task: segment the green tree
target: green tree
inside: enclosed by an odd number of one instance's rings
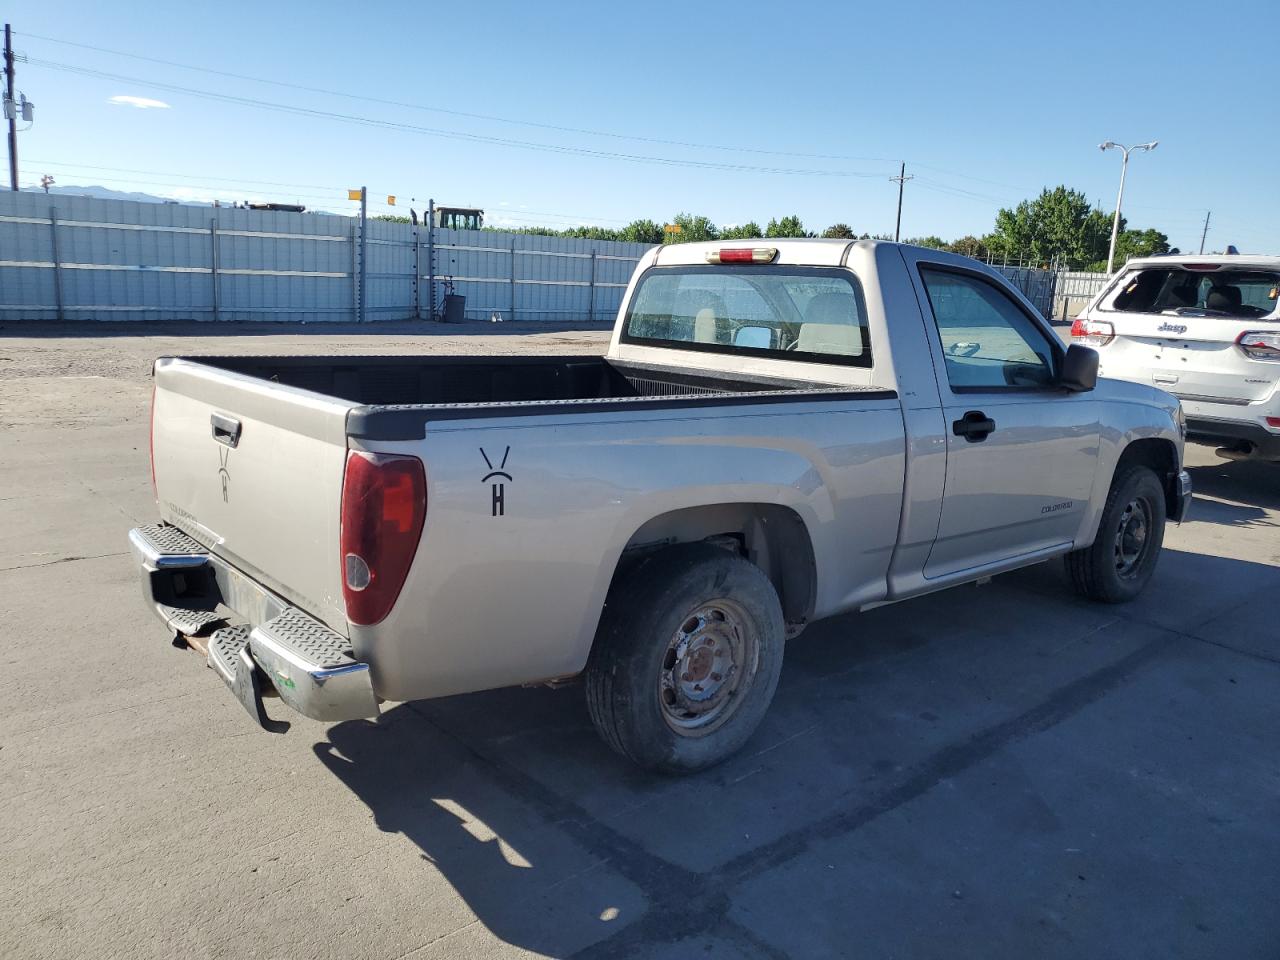
[[[832,225],[825,229],[821,235],[824,238],[841,239],[856,239],[857,236],[848,224],[841,222]]]
[[[943,248],[951,252],[965,256],[984,260],[988,257],[990,250],[985,240],[971,235],[966,235],[948,244]]]
[[[768,238],[800,238],[812,236],[805,231],[802,221],[797,215],[784,216],[779,220],[771,219],[766,227],[764,236]]]
[[[733,239],[754,239],[763,237],[764,233],[761,227],[754,221],[749,221],[745,224],[723,227],[720,232],[720,238],[728,240]]]
[[[1083,192],[1059,186],[1051,190],[1046,188],[1035,200],[1022,201],[1013,209],[1001,209],[996,216],[994,231],[987,239],[994,256],[1036,263],[1062,262],[1074,266],[1091,263],[1105,257],[1110,234],[1110,218],[1102,211],[1091,208]]]
[[[630,223],[619,232],[618,239],[627,242],[658,244],[662,243],[664,238],[662,225],[648,219],[638,219]]]
[[[705,216],[698,216],[683,212],[676,215],[672,222],[681,228],[679,233],[664,233],[664,243],[677,243],[694,242],[715,240],[719,238],[719,232],[716,226]]]
[[[905,242],[912,245],[940,250],[944,250],[948,249],[948,244],[939,237],[932,235],[927,236],[907,239]]]
[[[1145,230],[1127,229],[1118,234],[1114,262],[1118,268],[1130,259],[1165,254],[1170,250],[1167,234],[1151,228]],[[1106,261],[1101,259],[1094,269],[1106,270]]]

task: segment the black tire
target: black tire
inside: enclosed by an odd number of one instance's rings
[[[760,568],[721,547],[694,543],[656,551],[619,572],[610,591],[585,676],[587,704],[598,733],[616,751],[647,770],[685,774],[717,764],[742,747],[760,723],[772,700],[780,673],[785,643],[785,625],[777,593]]]
[[[1153,470],[1146,466],[1137,465],[1124,468],[1114,477],[1101,517],[1098,532],[1091,546],[1066,554],[1066,567],[1076,592],[1099,602],[1121,603],[1133,600],[1142,591],[1153,574],[1161,552],[1166,523],[1166,501],[1162,484]],[[1142,527],[1140,544],[1135,535],[1135,516]]]

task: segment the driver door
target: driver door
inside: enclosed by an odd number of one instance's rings
[[[926,578],[945,578],[988,565],[1072,544],[1092,494],[1099,439],[1099,406],[1091,393],[1070,393],[1055,385],[1065,349],[1047,324],[984,273],[918,259],[904,249],[922,303],[944,415],[947,450],[946,480],[938,533],[925,567]]]

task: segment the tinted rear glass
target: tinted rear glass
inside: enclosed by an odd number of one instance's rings
[[[1254,318],[1266,316],[1275,312],[1280,291],[1280,273],[1256,270],[1222,270],[1210,272],[1198,272],[1179,269],[1162,268],[1142,270],[1127,279],[1112,303],[1112,309],[1125,312],[1154,313],[1174,312],[1178,314]]]
[[[631,301],[622,337],[624,342],[716,352],[771,356],[776,358],[864,365],[870,365],[869,339],[863,297],[856,279],[848,270],[829,268],[802,268],[767,265],[717,266],[654,267],[643,276]]]

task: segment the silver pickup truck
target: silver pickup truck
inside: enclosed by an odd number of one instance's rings
[[[150,449],[160,523],[130,532],[146,597],[180,646],[197,650],[266,730],[288,727],[263,709],[266,695],[321,722],[378,716],[381,703],[583,677],[589,711],[604,740],[635,763],[661,771],[694,771],[721,760],[747,741],[773,698],[786,641],[814,620],[908,598],[1062,555],[1078,591],[1104,603],[1131,600],[1153,575],[1167,521],[1181,521],[1190,499],[1179,402],[1153,387],[1097,379],[1097,353],[1062,343],[1029,303],[1000,277],[973,261],[933,250],[868,240],[665,245],[646,254],[628,286],[606,356],[520,356],[162,358],[156,362]]]

